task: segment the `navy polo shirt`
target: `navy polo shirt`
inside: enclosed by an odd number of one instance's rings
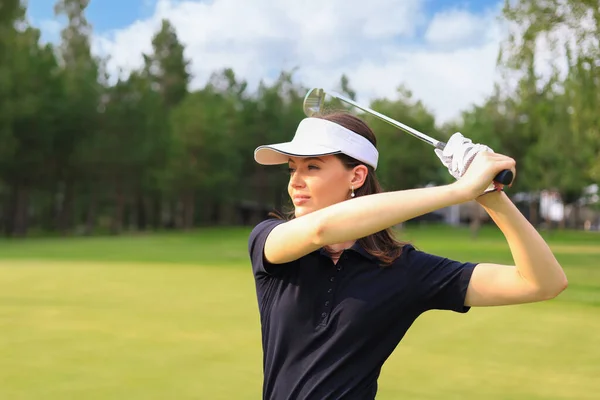
[[[336,265],[322,248],[290,263],[274,265],[265,261],[263,252],[266,239],[273,228],[285,220],[270,219],[257,224],[249,237],[249,250],[256,289],[261,324],[263,355],[263,398],[276,400],[293,399],[374,399],[377,391],[377,381],[381,368],[417,317],[429,309],[440,309],[466,313],[469,309],[464,304],[468,284],[476,264],[460,262],[418,251],[411,245],[405,245],[402,254],[390,267],[380,267],[377,259],[367,253],[358,243],[343,252]]]

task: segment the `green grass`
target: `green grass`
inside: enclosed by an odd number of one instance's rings
[[[248,229],[209,229],[183,234],[162,234],[125,237],[0,240],[0,399],[259,399],[262,382],[260,332],[254,289],[246,248]],[[378,399],[596,399],[600,390],[600,234],[577,232],[556,232],[545,235],[566,270],[571,286],[555,300],[543,303],[493,308],[474,308],[466,315],[437,311],[428,312],[418,319],[382,370]],[[485,228],[477,240],[471,240],[468,230],[445,227],[409,227],[401,236],[426,251],[468,261],[512,262],[504,240],[495,229]]]

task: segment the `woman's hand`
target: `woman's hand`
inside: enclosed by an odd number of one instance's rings
[[[503,170],[507,169],[512,171],[514,176],[516,176],[516,163],[514,159],[504,155],[496,153],[484,151],[476,154],[473,160],[465,172],[463,176],[454,183],[464,195],[469,200],[475,199],[485,193],[486,189],[490,188],[491,184],[497,190],[501,190],[505,186],[499,183],[493,182],[494,177]]]

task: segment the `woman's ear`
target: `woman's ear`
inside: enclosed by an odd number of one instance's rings
[[[361,164],[353,168],[350,184],[354,186],[355,189],[362,187],[365,182],[368,175],[368,168],[364,165]]]

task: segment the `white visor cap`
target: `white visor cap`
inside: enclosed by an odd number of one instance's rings
[[[287,142],[256,147],[254,157],[257,163],[265,165],[287,164],[289,156],[305,157],[338,154],[343,153],[376,169],[378,161],[378,151],[372,143],[362,136],[334,122],[319,118],[312,118],[308,117],[301,121],[291,142]]]

